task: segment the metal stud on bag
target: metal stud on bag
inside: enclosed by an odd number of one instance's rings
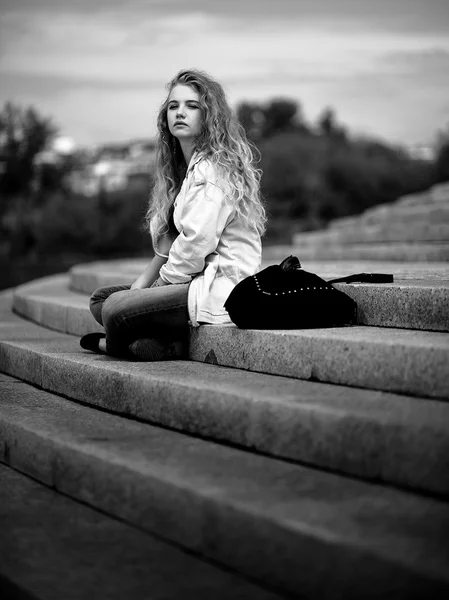
[[[257,289],[260,293],[271,296],[286,295],[284,294],[298,293],[299,291],[314,290],[324,290],[335,291],[335,288],[331,287],[332,286],[326,287],[310,287],[302,288],[280,292],[267,292],[261,289],[261,287],[256,275],[252,276],[255,281]]]

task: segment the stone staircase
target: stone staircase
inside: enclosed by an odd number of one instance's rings
[[[442,262],[307,262],[300,254],[304,268],[327,278],[363,271],[394,273],[394,284],[336,284],[359,302],[359,323],[353,327],[298,331],[240,330],[232,326],[205,326],[191,331],[189,361],[146,363],[123,361],[82,351],[77,337],[100,329],[88,311],[88,294],[103,284],[133,281],[142,268],[142,261],[101,262],[74,267],[68,274],[41,279],[0,295],[0,462],[0,586],[10,598],[211,598],[273,599],[448,598],[449,590],[449,264]]]
[[[343,260],[424,261],[449,261],[449,182],[437,185],[423,193],[405,196],[393,203],[380,205],[371,208],[360,215],[333,220],[327,230],[302,233],[295,235],[293,242],[295,253],[304,260]]]

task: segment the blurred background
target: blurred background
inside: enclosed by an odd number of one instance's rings
[[[0,0],[0,288],[6,288],[46,274],[64,271],[73,264],[99,258],[151,256],[151,242],[141,227],[151,181],[155,150],[156,114],[166,93],[165,85],[179,69],[193,67],[206,71],[220,81],[250,138],[261,152],[262,188],[270,220],[264,244],[288,243],[295,232],[322,228],[334,218],[360,213],[370,206],[393,201],[402,195],[421,191],[449,178],[449,6],[448,0],[275,0],[121,0]]]

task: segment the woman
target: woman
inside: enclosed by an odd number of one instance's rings
[[[194,70],[183,70],[167,85],[169,93],[158,115],[158,145],[155,180],[146,217],[147,226],[152,236],[155,256],[133,284],[101,288],[92,294],[90,306],[93,316],[105,329],[105,334],[87,334],[80,342],[83,348],[116,356],[140,360],[161,360],[183,357],[189,325],[230,323],[230,319],[223,305],[235,285],[242,279],[253,274],[260,268],[261,240],[265,224],[265,212],[259,196],[260,171],[253,166],[253,154],[244,132],[229,107],[222,87],[205,73]]]

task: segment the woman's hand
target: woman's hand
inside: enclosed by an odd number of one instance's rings
[[[147,286],[144,286],[140,280],[140,278],[139,278],[133,283],[132,284],[130,288],[132,290],[139,289],[143,289]]]
[[[155,284],[159,277],[159,273],[160,269],[165,263],[167,259],[156,255],[146,267],[139,277],[132,284],[130,288],[131,290],[138,289],[145,289],[151,287]],[[159,285],[168,285],[161,280]]]

